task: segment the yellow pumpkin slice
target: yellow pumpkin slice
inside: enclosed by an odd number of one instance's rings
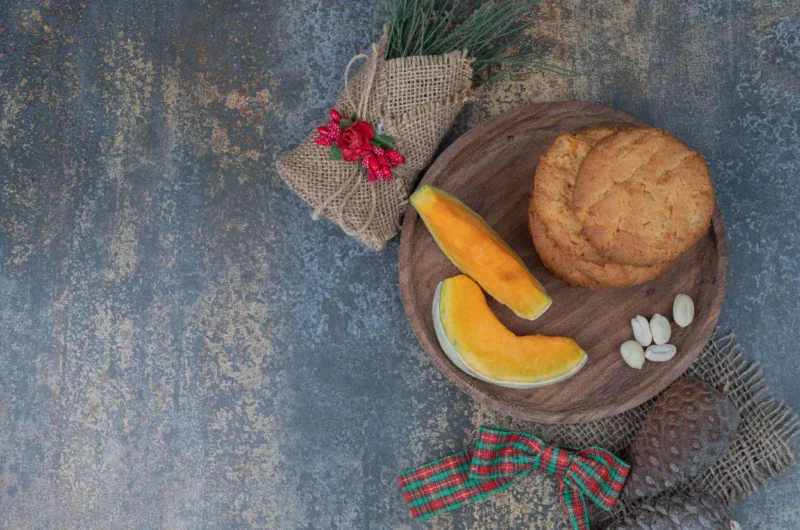
[[[423,185],[411,196],[410,200],[440,248],[461,272],[471,277],[491,296],[514,311],[521,318],[534,320],[550,306],[552,301],[542,286],[529,271],[521,259],[494,231],[481,217],[453,196],[431,185]]]
[[[574,340],[564,337],[538,335],[518,336],[507,329],[491,311],[479,285],[464,274],[441,281],[437,286],[433,302],[433,318],[436,334],[441,347],[453,363],[466,373],[481,380],[505,387],[522,389],[539,387],[563,381],[578,372],[587,361],[587,355]]]

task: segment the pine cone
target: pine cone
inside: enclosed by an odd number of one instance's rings
[[[653,502],[646,501],[639,505],[635,511],[621,522],[614,525],[606,530],[731,530],[731,523],[727,507],[721,502],[710,496],[699,493],[678,493],[667,497],[663,497]]]
[[[663,491],[685,483],[712,465],[728,450],[736,435],[740,420],[739,414],[732,402],[712,388],[692,378],[685,378],[670,386],[658,399],[645,424],[631,446],[632,470],[625,486],[625,497],[634,498],[655,495]]]

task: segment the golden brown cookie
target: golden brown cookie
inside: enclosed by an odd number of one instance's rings
[[[536,215],[547,228],[554,242],[569,256],[575,259],[600,264],[607,262],[580,232],[583,226],[572,210],[572,199],[575,180],[582,161],[596,143],[615,132],[613,128],[595,128],[575,134],[566,133],[559,136],[540,159],[534,176],[533,205]]]
[[[554,241],[541,221],[535,214],[533,208],[528,208],[528,222],[534,245],[539,256],[546,268],[550,270],[554,275],[572,285],[587,287],[591,289],[600,289],[601,285],[574,267],[574,260],[566,255]]]
[[[570,284],[595,289],[611,287],[625,287],[641,284],[658,276],[667,270],[672,263],[667,263],[651,267],[640,267],[610,263],[602,265],[577,260],[567,255],[555,241],[542,221],[536,217],[533,208],[529,208],[528,213],[529,229],[532,235],[534,245],[544,265],[558,277]]]
[[[623,129],[599,141],[585,157],[579,169],[573,193],[573,210],[583,225],[581,232],[603,257],[614,262],[639,266],[651,266],[673,261],[702,237],[709,228],[715,205],[712,181],[703,157],[663,130],[654,128]]]
[[[529,202],[529,226],[537,249],[545,265],[558,276],[569,283],[595,289],[605,287],[617,287],[635,285],[652,279],[668,268],[669,263],[644,268],[608,263],[580,232],[582,225],[572,212],[572,190],[581,162],[595,144],[617,130],[609,128],[597,128],[583,131],[574,135],[566,133],[558,137],[540,160],[535,176],[534,187]]]

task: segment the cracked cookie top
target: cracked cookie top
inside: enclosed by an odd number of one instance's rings
[[[640,266],[648,266],[674,260],[699,240],[709,228],[715,205],[712,181],[704,159],[666,131],[655,128],[622,129],[603,139],[587,154],[579,168],[573,192],[573,211],[582,225],[581,232],[603,256],[614,262]]]

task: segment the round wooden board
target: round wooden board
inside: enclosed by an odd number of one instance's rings
[[[445,374],[478,402],[522,419],[551,423],[596,420],[631,409],[657,394],[678,378],[697,357],[715,329],[724,297],[727,263],[726,240],[721,216],[715,211],[711,230],[657,279],[635,287],[593,291],[569,285],[552,275],[542,264],[535,251],[528,230],[526,204],[538,160],[559,134],[605,125],[643,126],[642,122],[625,113],[601,106],[576,101],[526,105],[484,122],[463,135],[438,158],[421,180],[453,194],[483,217],[520,256],[554,300],[548,311],[534,322],[517,318],[511,311],[487,296],[491,308],[503,323],[515,333],[568,336],[576,340],[588,354],[588,362],[580,372],[562,383],[531,390],[507,389],[472,378],[453,365],[437,343],[431,315],[432,301],[437,282],[459,273],[435,243],[415,210],[409,207],[402,231],[399,270],[402,301],[413,329],[428,355]],[[689,293],[696,305],[695,321],[685,330],[673,325],[673,342],[679,354],[667,363],[647,362],[641,371],[626,366],[619,353],[620,343],[633,338],[629,320],[639,313],[648,317],[657,312],[671,319],[673,299],[677,293]]]

